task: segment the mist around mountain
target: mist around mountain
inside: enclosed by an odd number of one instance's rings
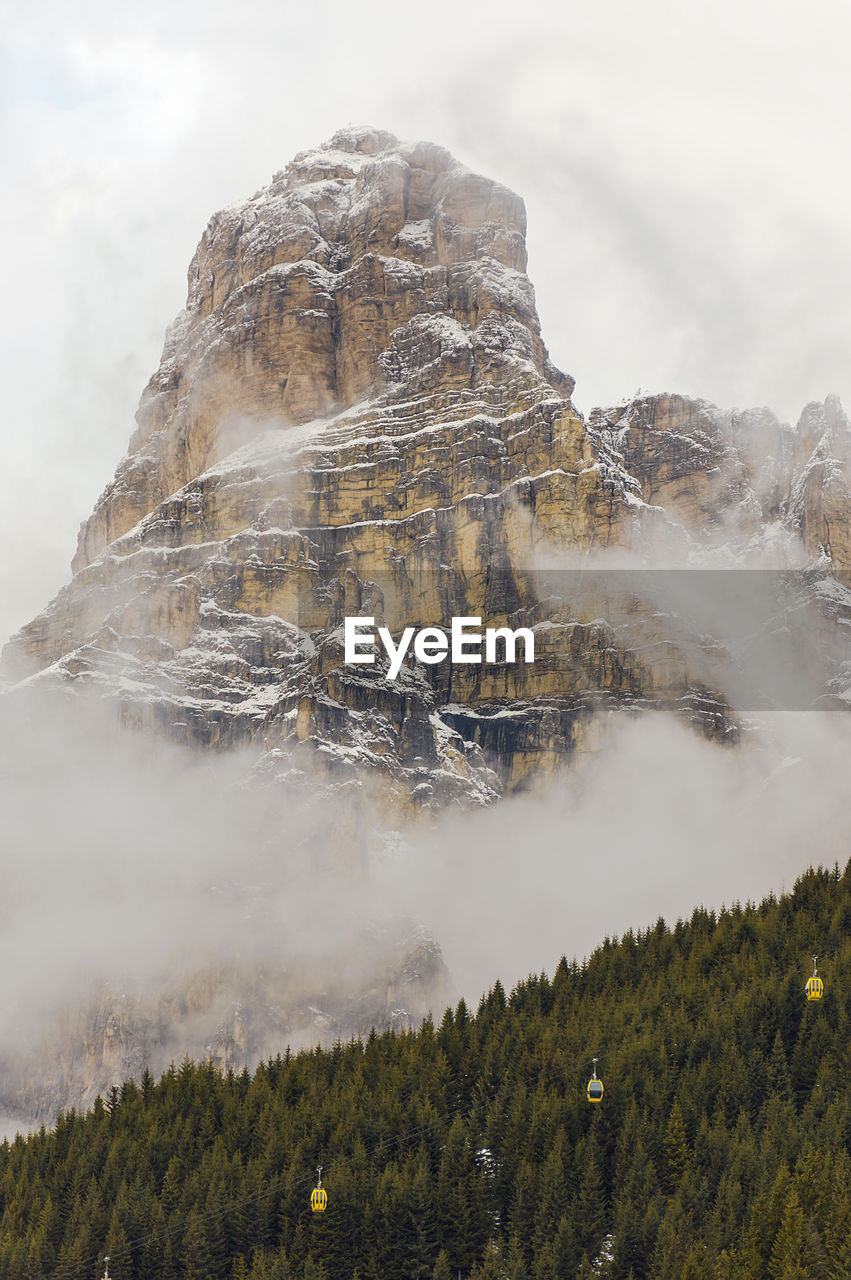
[[[807,406],[793,428],[764,408],[733,412],[671,391],[579,413],[571,398],[575,381],[549,360],[528,275],[524,201],[431,143],[405,143],[380,128],[350,127],[297,156],[264,188],[212,216],[190,265],[188,295],[143,394],[127,453],[81,530],[70,583],[5,646],[0,755],[4,835],[0,1107],[25,1126],[187,1055],[239,1070],[287,1048],[411,1024],[461,994],[473,1002],[499,977],[507,987],[560,954],[588,955],[604,933],[791,883],[814,847],[828,864],[848,851],[849,560],[851,425],[837,396]],[[427,664],[353,666],[345,660],[345,619],[372,617],[397,637],[410,626],[448,632],[459,615],[533,636],[535,663]]]

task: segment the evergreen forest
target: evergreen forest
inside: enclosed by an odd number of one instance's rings
[[[788,894],[715,912],[699,907],[688,920],[608,939],[583,963],[560,961],[552,975],[532,975],[507,994],[498,981],[473,1012],[463,1002],[418,1029],[284,1055],[237,1075],[190,1063],[115,1088],[84,1114],[69,1110],[51,1128],[0,1146],[0,1280],[96,1280],[107,1253],[113,1280],[551,1280],[849,1280],[851,1269],[851,861],[845,869],[807,871]],[[585,1097],[593,1055],[606,1090],[599,1106]],[[824,997],[808,1003],[803,993],[817,952]],[[309,1198],[321,1165],[328,1210],[312,1215]]]

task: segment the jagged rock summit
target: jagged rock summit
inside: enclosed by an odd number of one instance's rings
[[[349,129],[316,150],[299,154],[264,190],[212,217],[189,268],[187,306],[169,330],[160,367],[144,391],[128,456],[80,536],[74,571],[89,565],[104,548],[223,456],[249,425],[271,420],[283,428],[336,414],[387,388],[423,392],[445,382],[471,389],[505,377],[506,365],[526,366],[526,376],[553,381],[568,396],[574,384],[551,367],[542,344],[533,291],[526,276],[525,211],[521,200],[505,188],[468,171],[437,145],[401,145],[392,135],[372,129]]]
[[[529,552],[531,504],[544,522],[569,500],[576,539],[607,537],[612,502],[600,483],[594,448],[569,399],[573,383],[547,360],[526,267],[524,206],[510,190],[468,171],[439,146],[401,144],[388,133],[346,129],[317,150],[300,154],[262,192],[212,217],[190,267],[187,306],[168,331],[162,361],[142,397],[131,448],[80,534],[72,583],[12,643],[6,655],[22,669],[98,685],[121,699],[126,717],[202,743],[223,745],[260,736],[272,750],[306,743],[338,771],[367,763],[416,787],[439,768],[447,794],[490,800],[500,785],[472,741],[438,718],[430,684],[413,675],[394,688],[341,674],[335,630],[344,612],[371,606],[389,620],[441,624],[456,606],[475,611],[492,566],[508,565],[506,539],[517,541],[520,559]],[[510,693],[504,669],[492,694]]]
[[[728,740],[736,732],[712,645],[661,619],[657,604],[615,606],[591,584],[572,594],[545,574],[610,548],[639,552],[659,539],[692,549],[724,538],[734,550],[760,541],[803,542],[809,555],[847,555],[847,420],[837,403],[809,407],[795,433],[764,411],[735,415],[678,395],[645,397],[581,418],[570,400],[574,382],[552,366],[543,343],[526,265],[524,205],[507,188],[471,172],[436,145],[402,143],[378,129],[346,129],[319,148],[299,154],[264,190],[212,217],[190,267],[187,306],[168,331],[161,364],[143,394],[129,451],[80,534],[72,582],[7,646],[6,661],[31,680],[99,690],[118,702],[124,720],[203,746],[256,745],[265,772],[354,780],[381,777],[397,807],[487,802],[573,751],[599,704],[682,709],[712,735]],[[535,664],[454,667],[408,663],[394,682],[380,662],[367,672],[343,665],[341,619],[369,613],[397,633],[404,625],[445,627],[457,615],[535,629]],[[848,612],[846,598],[832,595],[831,609]]]

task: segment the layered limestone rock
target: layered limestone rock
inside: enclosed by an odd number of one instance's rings
[[[762,513],[755,497],[748,468],[714,405],[680,396],[664,394],[637,398],[628,404],[592,411],[591,419],[621,457],[626,470],[638,481],[643,502],[664,510],[667,518],[699,536],[733,517],[739,533],[756,531]]]
[[[301,154],[262,191],[212,218],[190,267],[187,307],[168,332],[161,364],[143,395],[129,452],[80,534],[72,582],[10,643],[5,658],[22,674],[100,689],[119,702],[123,719],[205,747],[255,743],[263,777],[296,770],[340,781],[373,777],[392,810],[486,802],[556,766],[581,743],[589,720],[603,705],[682,709],[713,737],[735,738],[723,677],[724,645],[630,586],[604,591],[592,572],[579,585],[574,571],[615,553],[647,565],[661,545],[687,552],[725,540],[734,558],[765,538],[847,562],[847,422],[835,402],[807,411],[795,434],[765,411],[725,415],[706,402],[668,395],[645,397],[582,418],[571,403],[572,380],[552,367],[543,344],[526,263],[523,201],[430,144],[404,144],[377,130],[346,130],[317,150]],[[461,667],[408,662],[393,682],[380,658],[372,669],[343,663],[342,622],[352,614],[370,615],[397,635],[404,626],[448,626],[453,615],[535,630],[535,663]]]
[[[263,190],[212,218],[190,267],[187,307],[169,330],[160,367],[143,394],[129,453],[81,534],[74,570],[82,569],[113,541],[226,453],[242,432],[266,418],[288,425],[310,421],[371,396],[384,382],[428,382],[428,365],[442,362],[441,379],[463,387],[488,379],[488,363],[507,348],[523,354],[542,373],[546,362],[531,287],[526,277],[525,211],[521,200],[506,189],[462,168],[442,149],[429,144],[402,146],[388,133],[362,129],[338,134],[326,147],[300,155]],[[550,370],[561,390],[569,394],[572,383]]]
[[[812,451],[792,486],[788,504],[788,514],[810,554],[824,557],[841,572],[851,570],[851,491],[848,486],[851,475],[851,425],[837,397],[831,396],[822,404],[809,404],[802,415],[798,429],[804,452]]]

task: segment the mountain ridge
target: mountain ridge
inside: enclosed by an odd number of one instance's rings
[[[728,565],[815,566],[838,587],[810,593],[828,633],[830,696],[847,702],[847,652],[834,644],[851,612],[847,587],[851,426],[836,397],[807,407],[794,431],[765,410],[725,413],[706,402],[664,393],[580,416],[570,401],[574,380],[553,368],[544,346],[526,267],[524,203],[506,188],[471,172],[434,144],[401,142],[378,129],[348,129],[314,151],[302,152],[261,191],[212,217],[190,266],[187,306],[169,330],[160,366],[143,393],[130,451],[81,530],[71,584],[5,647],[6,668],[69,687],[90,686],[114,701],[123,720],[205,748],[254,743],[270,767],[295,755],[323,775],[380,778],[390,806],[404,812],[485,803],[561,766],[582,744],[599,710],[652,705],[683,714],[710,736],[736,741],[740,720],[720,684],[706,675],[705,642],[661,621],[652,601],[636,602],[664,640],[664,660],[655,663],[646,631],[636,639],[616,620],[624,601],[557,597],[539,566],[588,564],[615,548],[647,563],[697,564],[706,547]],[[453,613],[535,628],[542,655],[532,670],[453,671],[451,690],[436,670],[406,666],[403,687],[344,667],[338,630],[343,615],[373,612],[395,632],[404,625],[446,627]]]

